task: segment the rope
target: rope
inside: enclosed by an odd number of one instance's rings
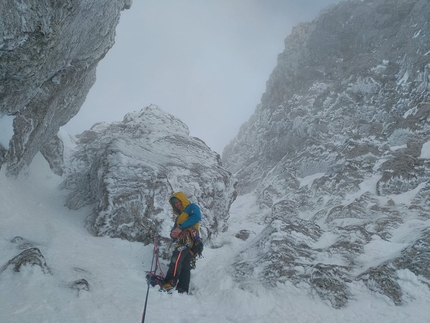
[[[148,278],[147,281],[147,289],[145,301],[143,314],[142,317],[142,321],[140,322],[144,323],[145,322],[145,318],[146,314],[147,304],[149,294],[150,282]],[[155,256],[155,252],[153,252],[152,264],[153,264]],[[155,248],[155,243],[154,245],[154,250]],[[152,266],[151,264],[151,268],[152,270]]]
[[[160,277],[164,278],[164,274],[161,269],[159,258],[159,237],[151,232],[150,230],[141,223],[140,223],[154,238],[154,244],[153,255],[151,265],[151,271],[147,272],[146,278],[147,280],[147,289],[145,301],[144,308],[142,316],[142,321],[140,322],[144,323],[145,321],[146,312],[150,286],[151,284],[151,279],[154,275],[157,279],[157,277],[156,273],[159,268],[160,272]]]

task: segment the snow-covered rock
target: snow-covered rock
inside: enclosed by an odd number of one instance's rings
[[[37,266],[41,269],[44,274],[52,274],[51,270],[47,264],[45,258],[42,254],[39,248],[33,246],[31,242],[27,241],[21,237],[17,236],[11,240],[11,243],[17,244],[19,250],[23,250],[16,256],[8,261],[0,270],[0,274],[4,271],[9,268],[13,268],[13,272],[20,272],[23,266]]]
[[[397,272],[406,270],[416,275],[421,284],[428,285],[430,276],[425,264],[430,264],[430,251],[426,235],[430,226],[430,161],[427,154],[430,134],[430,23],[430,3],[425,0],[365,0],[344,2],[325,10],[312,22],[299,25],[285,41],[285,51],[278,56],[278,63],[267,83],[267,89],[253,115],[223,152],[223,164],[239,179],[238,194],[256,192],[259,208],[272,210],[264,220],[268,227],[254,239],[244,254],[253,253],[251,260],[241,254],[235,266],[237,280],[252,277],[274,284],[287,281],[308,286],[309,290],[330,301],[334,307],[342,307],[351,299],[350,284],[365,283],[371,290],[387,295],[397,306],[405,301]],[[393,251],[382,255],[376,251],[379,244],[389,244]]]
[[[168,238],[174,217],[168,201],[174,191],[182,191],[187,195],[190,201],[198,204],[202,212],[201,233],[205,239],[226,229],[230,206],[236,197],[235,180],[227,170],[222,167],[219,155],[208,148],[204,142],[197,138],[190,137],[188,127],[182,121],[152,105],[138,112],[127,114],[121,122],[95,124],[91,129],[77,136],[75,151],[71,157],[71,165],[66,176],[63,187],[71,190],[66,203],[69,208],[75,209],[94,204],[94,212],[87,222],[96,235],[118,237],[134,241],[153,242],[153,234],[160,234]]]
[[[115,29],[119,21],[121,10],[130,8],[132,0],[101,0],[89,1],[83,0],[67,1],[28,0],[26,1],[11,0],[0,2],[0,10],[2,18],[0,22],[0,119],[4,116],[13,117],[13,136],[7,145],[0,143],[0,165],[7,162],[9,174],[17,175],[25,165],[29,165],[36,153],[42,151],[48,160],[54,155],[45,153],[51,151],[52,145],[60,142],[55,138],[60,126],[64,125],[78,112],[95,80],[96,66],[114,44]],[[57,173],[61,174],[62,166],[60,157],[50,161]],[[59,151],[62,147],[53,149]],[[45,144],[50,146],[44,149]]]

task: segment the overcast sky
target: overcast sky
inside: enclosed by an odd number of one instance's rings
[[[202,139],[212,149],[221,154],[223,149],[237,134],[241,125],[250,118],[265,91],[265,84],[276,64],[277,56],[284,48],[284,39],[291,33],[292,27],[299,23],[313,20],[321,9],[340,0],[134,0],[130,10],[123,11],[118,25],[115,45],[98,65],[96,81],[79,113],[64,127],[67,132],[75,135],[91,128],[94,123],[102,121],[121,121],[126,113],[140,110],[150,104],[156,104],[188,125],[191,135]]]

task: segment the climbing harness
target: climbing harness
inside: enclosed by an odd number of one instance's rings
[[[144,323],[146,314],[147,303],[148,299],[150,286],[162,285],[164,280],[164,274],[161,269],[159,258],[159,236],[151,233],[151,231],[141,223],[140,224],[154,237],[154,244],[153,255],[151,265],[151,270],[146,272],[146,278],[148,287],[147,289],[145,301],[144,309],[142,317],[142,323]],[[157,274],[157,270],[159,270],[159,274]]]
[[[199,232],[192,228],[189,228],[181,232],[181,233],[178,237],[175,247],[179,252],[186,246],[190,247],[189,251],[192,257],[190,261],[191,269],[196,269],[196,263],[198,259],[203,258],[202,254],[204,246],[202,239],[200,237]]]

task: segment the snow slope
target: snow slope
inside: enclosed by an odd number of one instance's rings
[[[84,228],[85,220],[90,211],[90,207],[73,212],[63,206],[66,193],[57,188],[62,179],[51,172],[39,153],[26,174],[22,174],[17,180],[4,176],[4,168],[0,173],[0,305],[0,323],[48,322],[57,323],[81,322],[96,323],[141,322],[147,288],[144,271],[151,269],[152,246],[113,238],[94,237]],[[278,285],[276,289],[268,290],[255,281],[237,283],[229,276],[230,264],[237,260],[236,255],[264,228],[256,221],[259,217],[252,193],[237,198],[232,207],[229,230],[215,238],[212,248],[206,246],[203,259],[198,261],[196,270],[192,272],[191,295],[158,293],[157,288],[150,288],[145,322],[206,322],[210,323],[229,322],[296,322],[365,322],[392,323],[401,322],[422,323],[430,321],[430,295],[428,290],[406,271],[402,273],[404,286],[417,297],[404,306],[396,306],[385,296],[375,294],[370,297],[367,288],[363,287],[362,293],[358,284],[354,293],[358,298],[342,309],[336,310],[316,297],[312,298],[303,289],[288,284]],[[40,249],[52,273],[44,274],[40,267],[27,265],[18,272],[14,272],[12,266],[3,267],[24,248],[22,241]],[[89,291],[72,284],[80,278],[89,282]],[[245,241],[235,237],[240,230],[249,230],[250,238]],[[22,237],[21,244],[11,240],[17,236]],[[381,252],[385,245],[374,246]]]

